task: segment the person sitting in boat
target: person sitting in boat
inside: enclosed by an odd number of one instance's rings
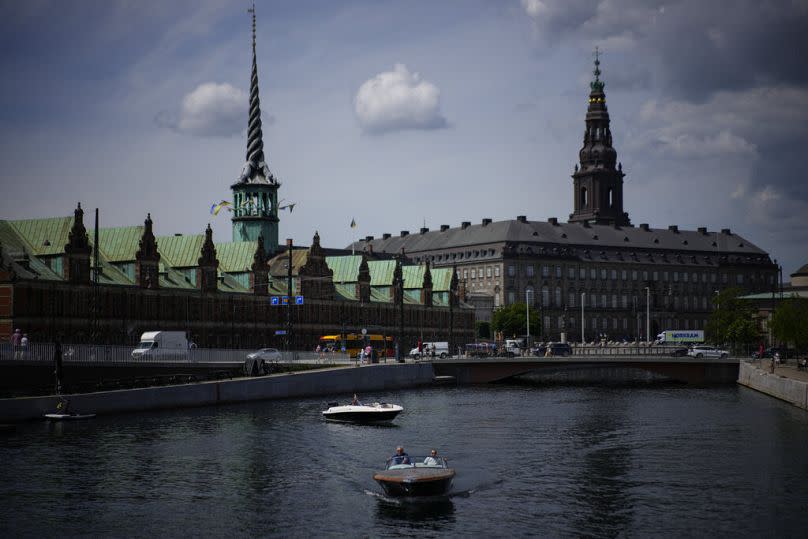
[[[391,459],[391,464],[395,465],[400,464],[411,464],[410,458],[402,446],[397,446],[395,455]]]
[[[424,459],[424,464],[428,466],[438,466],[439,462],[437,458],[437,451],[434,449],[432,449],[430,455]]]
[[[351,403],[351,405],[356,406],[360,406],[362,405],[358,398],[356,394],[354,394]]]

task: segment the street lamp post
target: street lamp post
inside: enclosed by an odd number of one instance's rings
[[[287,312],[286,329],[287,351],[291,351],[293,344],[292,327],[293,329],[292,309],[293,301],[292,292],[293,282],[292,278],[293,251],[293,240],[289,237],[286,241],[288,256],[287,279]]]
[[[581,341],[582,347],[585,343],[585,325],[584,310],[585,296],[585,292],[581,292]]]
[[[646,342],[650,342],[650,287],[645,287],[646,293]]]
[[[528,348],[530,345],[530,315],[529,311],[530,305],[530,294],[531,290],[526,288],[525,292],[526,304],[526,334],[527,338],[525,343]]]

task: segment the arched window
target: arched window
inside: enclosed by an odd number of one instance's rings
[[[613,207],[614,203],[613,189],[609,188],[607,193],[608,199],[608,207]]]
[[[580,199],[581,207],[585,209],[588,205],[588,195],[587,190],[585,187],[581,188],[581,195]]]
[[[549,289],[547,286],[543,286],[541,290],[542,294],[542,305],[545,307],[549,307],[550,303],[550,294]]]
[[[562,304],[562,291],[560,287],[556,287],[555,290],[555,305],[559,308]]]

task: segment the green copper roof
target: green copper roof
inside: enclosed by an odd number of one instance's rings
[[[326,257],[326,263],[333,272],[333,279],[334,283],[353,283],[357,281],[359,268],[362,256],[358,255],[348,255],[344,256],[332,256]]]
[[[369,261],[368,265],[371,277],[371,286],[391,286],[393,282],[393,276],[395,268],[395,260],[380,260],[376,261]]]
[[[196,267],[204,240],[204,234],[197,234],[195,235],[167,236],[157,237],[156,240],[159,252],[167,265],[175,267]]]
[[[337,295],[337,299],[341,299],[355,301],[357,300],[356,292],[356,288],[354,284],[345,284],[335,283],[335,291]]]
[[[390,303],[392,299],[389,286],[381,286],[379,287],[371,287],[371,301],[376,302]]]
[[[8,221],[0,220],[0,243],[6,255],[13,259],[20,257],[25,253],[29,253],[29,262],[30,271],[38,278],[50,280],[58,280],[62,278],[61,273],[54,272],[45,262],[34,256],[30,256],[30,250],[26,243]]]
[[[422,287],[425,273],[425,265],[407,265],[402,267],[404,278],[404,285],[405,289],[419,289]]]
[[[143,234],[143,226],[131,226],[129,227],[107,228],[99,228],[99,247],[102,254],[111,262],[121,262],[134,261],[136,253],[139,247],[139,242]],[[91,244],[94,238],[94,230],[87,229]]]
[[[255,242],[244,242],[231,242],[215,244],[217,255],[219,262],[219,270],[225,272],[250,272],[257,245]]]
[[[62,254],[73,224],[73,217],[53,217],[55,218],[34,219],[11,221],[9,223],[25,242],[30,253],[37,256]]]
[[[431,268],[431,272],[433,284],[433,292],[444,292],[450,290],[452,275],[452,268]]]

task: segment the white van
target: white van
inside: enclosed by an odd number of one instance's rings
[[[448,342],[424,342],[422,345],[422,349],[419,353],[418,347],[414,348],[410,351],[409,355],[414,358],[423,356],[424,357],[432,357],[432,353],[434,349],[434,356],[444,359],[450,355]]]
[[[136,360],[187,360],[189,357],[189,344],[185,332],[179,331],[154,331],[150,332],[144,332],[141,337],[140,342],[131,354],[132,358]]]

